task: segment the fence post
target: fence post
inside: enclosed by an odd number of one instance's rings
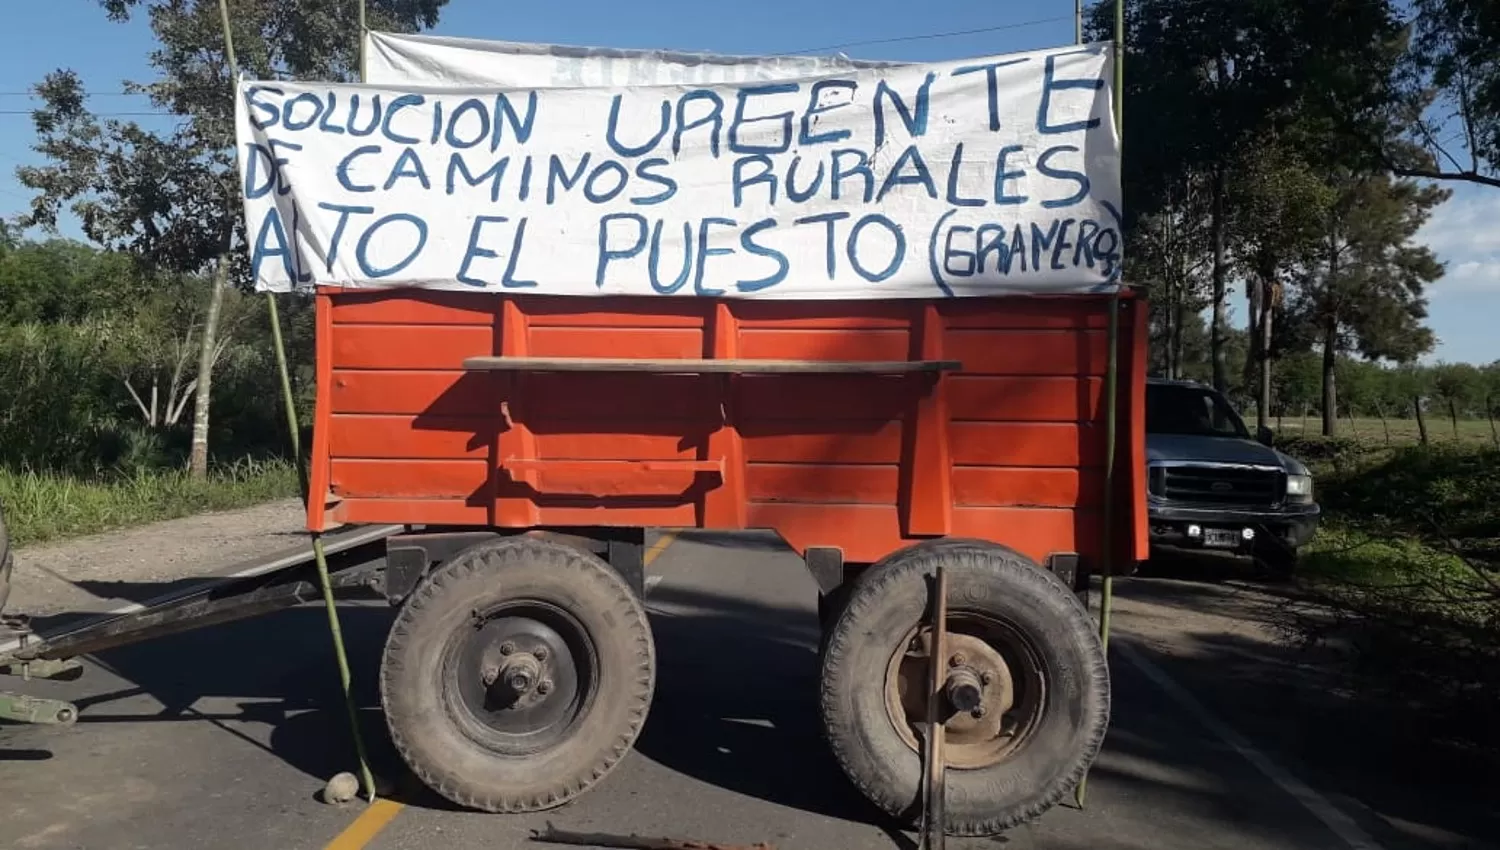
[[[1500,449],[1500,428],[1498,430],[1494,413],[1495,407],[1492,397],[1487,395],[1485,403],[1486,415],[1491,427],[1492,439],[1497,449]]]

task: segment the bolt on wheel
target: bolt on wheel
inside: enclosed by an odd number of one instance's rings
[[[947,657],[936,661],[946,668],[939,719],[945,728],[945,766],[956,769],[982,768],[1004,762],[1034,730],[1045,701],[1045,686],[1034,649],[1019,631],[985,615],[951,612],[946,620]],[[922,727],[927,723],[931,627],[914,626],[890,658],[884,677],[888,718],[894,728],[913,753],[922,753]]]
[[[539,600],[513,600],[476,613],[475,629],[454,635],[443,653],[444,678],[453,685],[445,691],[445,706],[473,741],[495,752],[518,756],[539,752],[562,740],[591,703],[598,677],[598,654],[586,630],[561,608]]]

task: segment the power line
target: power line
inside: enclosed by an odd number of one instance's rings
[[[148,97],[149,93],[143,92],[111,91],[109,92],[90,92],[86,93],[86,97]],[[39,95],[34,91],[5,91],[0,93],[0,97],[38,97]]]
[[[902,43],[977,35],[1073,20],[1073,16],[1053,16],[1051,17],[978,28],[863,40],[823,46],[770,55],[775,56],[786,56],[814,54],[854,47]],[[166,110],[93,113],[98,117],[145,117],[154,116],[169,117],[175,114]],[[145,92],[90,92],[85,97],[137,97],[148,96]],[[0,109],[0,116],[29,116],[34,114],[34,110]],[[0,97],[38,97],[35,92],[0,92]]]
[[[155,111],[137,111],[90,113],[95,117],[130,117],[151,116],[170,117],[175,114],[165,110]],[[31,116],[38,110],[0,110],[0,116]]]
[[[803,49],[782,53],[768,54],[772,56],[791,56],[799,54],[814,54],[854,47],[932,40],[991,33],[1074,20],[1073,15],[1050,17],[970,29],[929,33],[863,40]],[[149,92],[112,91],[108,92],[88,92],[85,97],[149,97]],[[0,91],[0,97],[39,97],[34,91]],[[17,114],[32,114],[28,110],[0,110],[0,115]],[[120,112],[111,115],[138,115],[161,114],[149,112]]]

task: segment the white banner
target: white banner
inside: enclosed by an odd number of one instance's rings
[[[656,50],[593,48],[372,31],[365,34],[365,82],[377,85],[407,86],[412,85],[512,88],[550,88],[619,87],[649,85],[703,85],[745,83],[800,78],[859,68],[897,67],[900,63],[853,60],[842,56],[736,56]]]
[[[811,76],[745,84],[608,87],[440,87],[241,81],[236,114],[239,161],[256,286],[273,292],[314,285],[508,291],[562,295],[620,294],[825,299],[972,296],[1008,293],[1107,291],[1117,283],[1121,250],[1119,148],[1110,108],[1111,46],[1101,44],[931,64],[832,70]]]

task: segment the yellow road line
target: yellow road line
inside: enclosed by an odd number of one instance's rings
[[[404,808],[403,804],[383,798],[377,798],[341,833],[326,846],[324,850],[362,850]]]
[[[662,532],[654,544],[648,549],[644,555],[644,564],[649,565],[677,540],[678,536],[676,532]]]
[[[404,809],[404,804],[383,798],[378,798],[372,803],[341,833],[326,846],[323,850],[362,850]],[[678,536],[675,532],[663,532],[644,554],[643,559],[645,565],[649,565],[676,541]]]

